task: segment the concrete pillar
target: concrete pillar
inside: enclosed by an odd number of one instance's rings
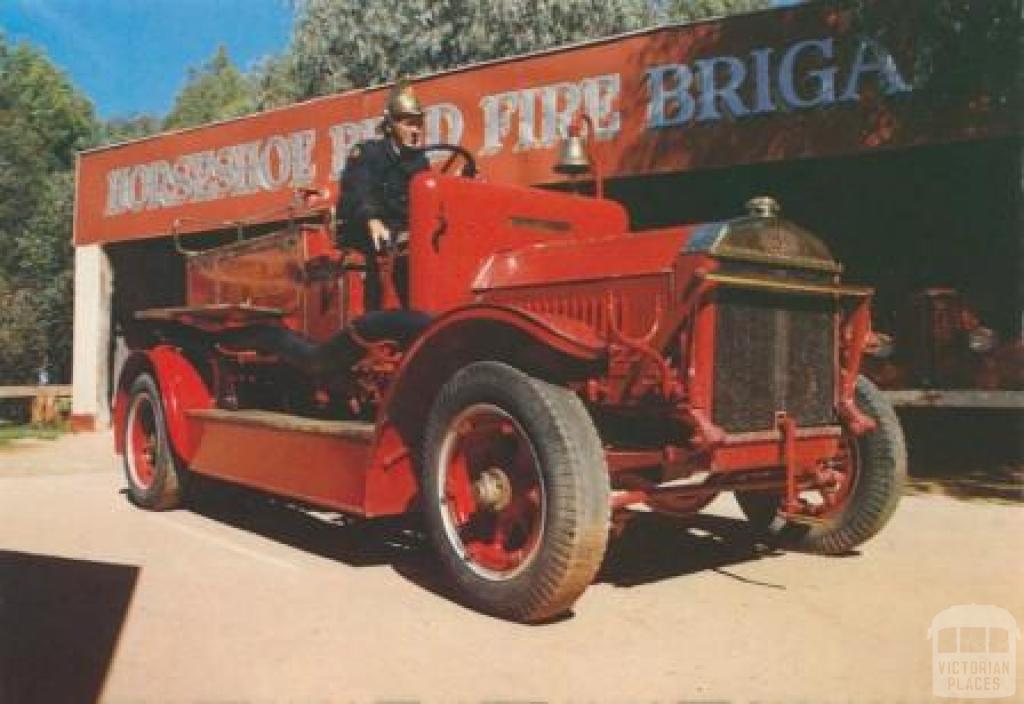
[[[75,248],[74,312],[72,386],[72,427],[77,430],[95,430],[110,427],[110,377],[112,269],[107,255],[99,244]]]

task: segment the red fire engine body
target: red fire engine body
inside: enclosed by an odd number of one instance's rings
[[[526,622],[549,618],[568,609],[597,573],[613,528],[638,508],[681,514],[697,512],[720,492],[734,492],[756,526],[806,550],[845,553],[880,530],[895,507],[906,465],[902,434],[892,409],[858,370],[869,327],[869,289],[840,283],[840,268],[820,239],[778,216],[770,200],[756,202],[749,215],[723,222],[630,233],[626,211],[613,201],[426,172],[412,182],[408,252],[381,259],[385,290],[394,256],[408,256],[408,306],[385,294],[385,310],[364,311],[361,294],[368,272],[363,254],[335,246],[333,213],[326,199],[309,191],[278,232],[187,254],[187,305],[139,311],[129,337],[134,349],[119,379],[115,408],[117,450],[124,455],[130,497],[146,508],[178,506],[193,472],[367,518],[418,512],[456,595],[479,610]]]

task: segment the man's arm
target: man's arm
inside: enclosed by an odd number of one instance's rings
[[[368,149],[362,145],[356,145],[349,153],[341,178],[342,189],[339,198],[339,211],[345,219],[364,224],[372,218],[379,218],[381,214],[381,205],[376,194],[373,158]]]
[[[381,219],[383,212],[382,205],[379,201],[379,191],[380,169],[375,167],[373,150],[362,145],[357,145],[349,153],[341,179],[342,186],[337,211],[343,219],[357,225],[364,227],[375,249],[379,251],[390,238],[390,232]]]

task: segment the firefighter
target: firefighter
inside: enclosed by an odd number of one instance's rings
[[[407,241],[409,184],[414,175],[429,168],[429,163],[422,150],[424,143],[424,113],[409,82],[399,81],[391,91],[384,110],[381,138],[361,142],[350,150],[341,178],[341,191],[337,210],[341,223],[341,240],[344,245],[360,250],[366,255],[368,267],[366,282],[366,310],[379,309],[381,296],[377,258]],[[404,306],[407,302],[407,259],[403,256],[394,257],[394,283]]]

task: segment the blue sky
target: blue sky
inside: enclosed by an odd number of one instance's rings
[[[264,56],[281,51],[288,43],[293,18],[287,0],[0,0],[0,27],[9,42],[25,40],[44,50],[49,57],[69,74],[74,83],[93,100],[99,115],[105,118],[149,112],[160,116],[168,112],[179,89],[183,86],[189,66],[199,66],[213,55],[219,43],[226,45],[233,61],[245,70]]]
[[[293,19],[288,0],[0,0],[0,27],[10,43],[25,40],[44,50],[94,102],[99,116],[106,118],[146,113],[162,116],[170,110],[175,96],[185,82],[188,67],[201,65],[214,54],[218,45],[225,44],[234,63],[247,70],[265,56],[282,51],[288,43]],[[797,0],[773,0],[775,5],[791,4]]]

